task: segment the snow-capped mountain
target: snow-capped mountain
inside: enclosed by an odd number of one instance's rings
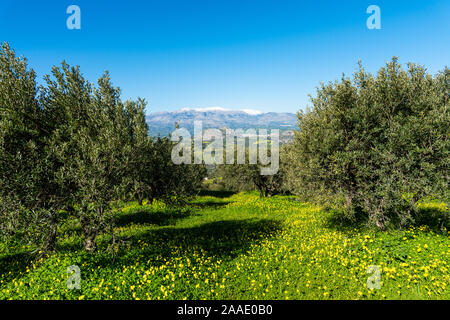
[[[271,129],[279,129],[282,131],[295,130],[297,117],[294,113],[283,113],[269,112],[265,113],[257,110],[248,109],[240,110],[234,110],[216,107],[210,108],[185,108],[177,111],[165,112],[157,112],[147,115],[147,122],[149,126],[149,131],[151,135],[155,136],[159,135],[164,136],[168,136],[175,130],[175,121],[179,124],[180,128],[187,128],[192,134],[193,130],[194,121],[202,121],[203,129],[212,128],[248,129],[253,128],[258,129],[262,128]]]

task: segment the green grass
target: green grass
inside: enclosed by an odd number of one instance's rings
[[[450,243],[448,233],[424,227],[382,233],[363,229],[330,227],[331,214],[309,204],[296,202],[292,197],[280,196],[262,200],[254,193],[229,194],[225,193],[211,193],[196,198],[188,209],[170,209],[161,203],[141,206],[129,202],[117,216],[118,225],[116,231],[129,242],[113,256],[104,252],[89,254],[82,250],[81,230],[76,221],[68,220],[61,229],[57,253],[35,260],[30,247],[3,243],[0,247],[0,299],[449,299],[449,269]],[[68,290],[66,283],[68,277],[67,266],[78,265],[81,270],[81,290]],[[368,268],[375,264],[381,271],[381,289],[367,289]],[[99,238],[100,249],[105,248],[108,242],[108,234]],[[431,204],[426,204],[427,211],[435,207]],[[443,205],[435,204],[438,209]]]

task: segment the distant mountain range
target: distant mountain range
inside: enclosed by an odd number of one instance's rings
[[[180,128],[185,128],[193,134],[194,121],[202,121],[203,129],[214,128],[221,129],[225,128],[234,129],[247,129],[251,128],[260,129],[280,129],[280,132],[296,130],[296,124],[297,118],[294,113],[283,113],[271,112],[265,113],[255,110],[233,110],[221,108],[199,108],[189,109],[185,108],[177,111],[167,112],[158,112],[149,114],[146,118],[149,126],[149,133],[153,136],[168,136],[175,130],[175,121],[179,124]]]

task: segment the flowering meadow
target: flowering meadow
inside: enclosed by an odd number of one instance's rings
[[[152,205],[139,206],[136,202],[126,203],[116,214],[116,232],[124,242],[114,253],[106,251],[111,235],[103,234],[99,240],[99,251],[91,255],[83,250],[80,224],[68,217],[60,229],[57,252],[45,256],[28,245],[8,242],[0,244],[0,299],[73,299],[77,300],[106,299],[283,299],[450,299],[450,247],[449,234],[446,229],[421,226],[400,230],[383,232],[347,226],[339,227],[329,221],[337,214],[306,203],[301,203],[288,195],[262,199],[255,193],[200,195],[192,201],[188,208],[173,209],[156,200]],[[68,266],[78,266],[80,270],[80,289],[68,289]],[[448,214],[448,207],[441,203],[424,203],[421,207],[429,212]],[[379,288],[369,288],[368,281],[373,275],[373,268],[379,269]]]

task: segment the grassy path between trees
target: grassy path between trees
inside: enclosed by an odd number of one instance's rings
[[[422,227],[382,233],[369,230],[331,227],[331,214],[309,204],[296,202],[292,197],[278,196],[268,199],[260,199],[256,193],[218,194],[198,196],[191,204],[190,209],[169,209],[162,203],[141,206],[128,202],[117,216],[117,231],[127,242],[114,256],[103,251],[109,239],[106,234],[99,238],[100,253],[88,254],[82,250],[81,228],[77,222],[68,218],[59,232],[58,252],[39,259],[33,259],[32,248],[20,244],[4,243],[0,244],[0,299],[450,299],[449,282],[450,243],[449,232]],[[81,290],[67,288],[67,268],[73,265],[79,266],[81,274]],[[366,272],[370,265],[380,269],[380,289],[368,289],[366,280],[374,280],[375,274]],[[443,204],[425,204],[423,208],[438,213],[449,209]]]

